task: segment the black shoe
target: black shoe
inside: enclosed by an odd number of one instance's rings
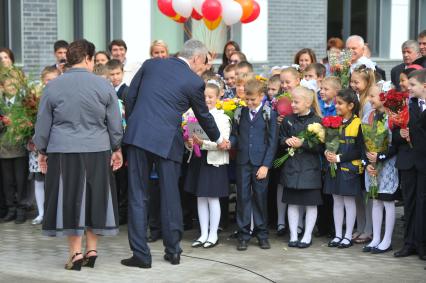
[[[165,260],[170,262],[172,265],[176,265],[180,264],[180,254],[172,254],[166,253],[164,256],[164,258]]]
[[[394,253],[394,256],[397,257],[406,257],[417,254],[416,250],[415,249],[408,246],[404,246],[402,249]]]
[[[392,245],[390,245],[387,249],[383,250],[382,250],[377,247],[372,248],[371,251],[372,254],[379,254],[388,252],[392,250]]]
[[[301,249],[310,247],[312,243],[312,241],[308,243],[306,243],[299,241],[297,245],[298,248],[302,248]]]
[[[214,246],[218,245],[219,242],[219,238],[215,243],[209,242],[211,241],[207,241],[203,244],[203,248],[207,248],[205,249],[216,247]]]
[[[82,266],[85,267],[94,268],[97,257],[97,252],[96,250],[90,250],[86,252],[84,256]],[[93,253],[94,251],[96,254],[96,255],[88,256],[89,253]]]
[[[348,248],[352,246],[353,244],[352,240],[345,238],[343,238],[343,239],[339,244],[337,247],[337,248],[342,249]],[[345,241],[343,240],[347,240],[349,242],[346,244],[341,242]]]
[[[151,263],[146,263],[139,259],[134,256],[133,256],[130,258],[121,260],[121,264],[130,267],[148,268],[151,268]]]
[[[16,224],[21,224],[25,223],[26,219],[25,213],[18,213],[14,222]]]
[[[150,243],[156,242],[157,240],[161,239],[161,236],[151,236],[153,235],[149,236],[147,241]]]
[[[295,240],[297,241],[289,241],[288,246],[289,247],[294,248],[298,247],[298,245],[299,241]]]
[[[328,243],[328,247],[338,247],[342,239],[339,237],[335,237],[330,241]],[[338,239],[338,241],[334,241],[334,239]]]
[[[65,267],[66,270],[71,270],[80,271],[82,266],[83,260],[83,258],[73,261],[76,256],[82,255],[82,253],[77,253],[73,255],[66,264]]]
[[[269,242],[268,239],[260,239],[258,242],[259,247],[262,249],[270,249],[271,247]]]
[[[287,227],[284,227],[280,226],[283,228],[278,229],[276,234],[280,237],[285,235],[288,231]]]
[[[247,250],[248,246],[248,241],[244,240],[240,240],[238,243],[237,248],[238,251],[243,251]]]
[[[6,216],[4,217],[2,221],[5,222],[9,222],[15,220],[17,216],[16,214],[16,210],[9,210]]]
[[[368,253],[372,251],[373,247],[368,246],[365,246],[362,248],[362,252]]]
[[[238,239],[239,233],[238,231],[234,231],[229,237],[231,239]]]

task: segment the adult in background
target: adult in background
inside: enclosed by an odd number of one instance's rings
[[[112,59],[116,59],[120,61],[124,66],[124,76],[123,81],[128,85],[130,85],[131,81],[136,73],[140,67],[140,64],[137,62],[129,62],[126,57],[127,51],[127,46],[124,40],[120,39],[114,39],[109,45],[109,51],[111,55]]]
[[[66,56],[69,45],[67,41],[63,40],[59,40],[54,43],[54,54],[56,61],[54,65],[52,66],[56,67],[62,74],[64,71],[64,66],[67,62],[67,58]]]
[[[0,48],[0,65],[1,67],[10,68],[14,65],[15,61],[13,52],[11,49],[7,48],[3,47],[5,48]]]
[[[421,57],[414,61],[413,64],[421,65],[424,68],[426,68],[426,30],[424,30],[420,32],[418,36],[418,42],[420,50],[421,56]]]
[[[122,157],[120,146],[123,132],[117,97],[113,88],[106,80],[91,73],[94,65],[95,45],[83,39],[71,43],[67,52],[67,58],[72,67],[61,76],[48,84],[44,90],[40,103],[35,130],[34,143],[39,152],[39,165],[42,172],[46,174],[45,187],[45,213],[42,229],[45,236],[68,236],[70,259],[64,267],[69,270],[80,270],[82,265],[93,267],[97,256],[97,235],[114,235],[118,233],[118,218],[115,185],[112,171],[122,167]],[[82,255],[82,237],[86,233],[86,252]]]
[[[368,62],[372,62],[375,66],[375,72],[379,73],[381,77],[381,79],[386,80],[386,76],[385,71],[377,67],[375,63],[370,60],[369,58],[371,54],[364,40],[361,36],[357,35],[351,35],[346,41],[346,49],[350,49],[352,51],[351,64],[351,72],[356,68],[361,65],[369,64],[368,63]]]
[[[403,63],[400,64],[392,68],[391,73],[391,81],[398,91],[400,91],[400,75],[402,72],[404,70],[410,65],[418,58],[422,55],[420,53],[419,44],[414,40],[408,40],[403,43],[401,47],[403,60]]]
[[[163,241],[165,248],[165,254],[164,259],[173,264],[179,264],[181,251],[180,242],[183,232],[182,213],[178,185],[180,170],[184,148],[183,137],[181,129],[182,115],[191,107],[201,126],[211,140],[217,143],[219,149],[225,149],[229,143],[220,134],[213,117],[209,112],[204,100],[204,82],[199,76],[205,69],[208,50],[199,40],[189,40],[184,45],[177,58],[157,59],[150,59],[145,62],[136,75],[131,84],[126,104],[126,113],[128,120],[124,141],[128,146],[129,192],[129,211],[128,222],[130,247],[133,252],[133,257],[121,261],[122,265],[145,268],[150,268],[152,260],[150,250],[147,244],[147,220],[149,175],[154,163],[158,174],[161,199],[161,217]]]
[[[223,71],[226,66],[230,64],[230,58],[233,52],[234,53],[236,51],[241,51],[239,44],[234,41],[228,41],[225,45],[222,54],[222,63],[219,68],[218,70],[218,74],[223,77]]]

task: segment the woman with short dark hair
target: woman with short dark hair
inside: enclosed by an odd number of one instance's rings
[[[67,58],[72,67],[59,77],[46,86],[40,104],[35,131],[34,142],[39,152],[39,165],[42,172],[46,174],[45,189],[45,215],[42,229],[44,234],[50,236],[68,236],[70,258],[65,268],[69,270],[80,270],[82,266],[93,267],[97,256],[97,235],[114,235],[118,233],[118,219],[115,183],[112,171],[122,167],[122,156],[120,146],[123,132],[117,97],[113,88],[106,80],[91,73],[94,65],[95,45],[83,39],[71,43],[67,52]],[[86,234],[86,253],[82,255],[82,236]]]

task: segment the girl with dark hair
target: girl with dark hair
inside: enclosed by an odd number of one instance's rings
[[[0,65],[8,68],[13,66],[15,62],[14,55],[11,49],[7,48],[0,48]]]
[[[355,222],[356,214],[356,208],[355,197],[361,194],[361,175],[362,171],[361,156],[363,141],[361,129],[361,121],[356,114],[359,110],[359,102],[356,93],[350,89],[346,89],[339,91],[336,100],[336,110],[338,115],[344,120],[340,128],[340,145],[337,153],[325,150],[325,156],[328,162],[337,164],[336,177],[332,178],[330,172],[327,172],[325,177],[324,192],[333,196],[333,214],[335,226],[335,236],[328,244],[329,247],[347,248],[352,246],[352,233]],[[346,232],[343,237],[343,219],[346,211]]]

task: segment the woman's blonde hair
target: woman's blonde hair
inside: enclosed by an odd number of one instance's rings
[[[293,90],[292,95],[295,96],[299,94],[310,103],[311,103],[311,110],[313,110],[317,116],[322,117],[322,114],[319,105],[317,95],[315,92],[307,88],[302,86],[298,86]]]
[[[150,48],[150,56],[152,56],[153,50],[155,46],[159,46],[165,48],[168,55],[169,53],[168,46],[165,41],[161,40],[154,40],[151,45]]]

